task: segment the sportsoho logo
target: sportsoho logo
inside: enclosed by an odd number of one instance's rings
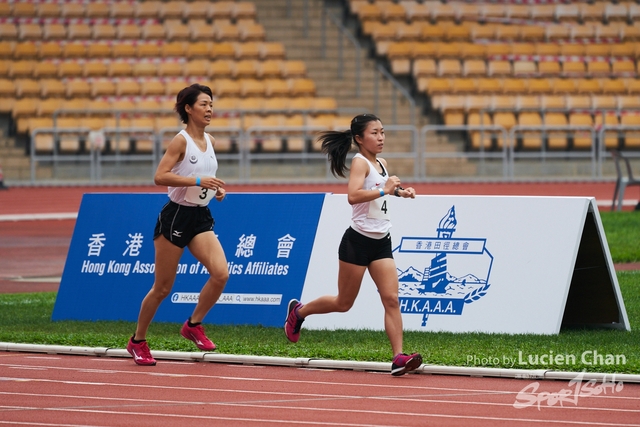
[[[408,267],[404,270],[398,269],[400,306],[402,314],[422,314],[422,326],[425,326],[430,315],[462,315],[464,305],[477,301],[487,293],[490,286],[489,281],[493,257],[486,248],[486,239],[471,237],[467,238],[453,237],[457,224],[455,206],[452,206],[437,226],[435,235],[430,237],[402,237],[400,245],[393,251],[398,253],[395,261],[400,265],[405,262]]]

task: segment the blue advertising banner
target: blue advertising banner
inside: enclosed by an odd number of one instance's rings
[[[290,299],[301,297],[325,195],[321,193],[292,194],[260,193],[229,193],[223,202],[212,201],[209,205],[215,221],[214,229],[225,251],[230,277],[222,296],[205,319],[206,324],[248,324],[268,326],[282,326],[286,313],[286,305]],[[84,195],[79,212],[52,316],[52,320],[117,320],[136,321],[141,302],[153,283],[155,270],[153,232],[158,213],[169,198],[163,193],[140,194],[102,193]],[[192,313],[201,289],[208,277],[208,272],[186,249],[180,261],[174,286],[170,295],[161,305],[154,320],[181,323]]]

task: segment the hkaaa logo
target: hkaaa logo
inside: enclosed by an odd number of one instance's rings
[[[403,314],[422,314],[422,322],[421,326],[425,326],[430,315],[462,315],[464,305],[476,302],[487,294],[490,285],[489,280],[493,259],[486,247],[486,239],[474,237],[454,237],[457,225],[455,206],[452,206],[439,223],[434,236],[420,237],[402,237],[400,245],[394,249],[394,255],[398,268],[400,308]]]

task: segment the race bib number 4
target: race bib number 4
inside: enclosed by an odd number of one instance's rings
[[[390,214],[388,208],[388,199],[386,195],[373,200],[369,204],[369,208],[367,216],[368,218],[386,220],[390,220]]]
[[[188,187],[185,197],[185,200],[189,202],[197,205],[204,206],[208,205],[209,201],[216,195],[217,189],[210,189],[204,188],[197,186]]]

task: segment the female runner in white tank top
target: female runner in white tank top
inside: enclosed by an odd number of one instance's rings
[[[214,198],[219,202],[225,198],[224,182],[216,177],[218,165],[214,150],[215,140],[205,133],[205,127],[209,125],[212,114],[212,93],[209,87],[195,84],[181,90],[177,97],[176,110],[187,127],[173,138],[158,166],[154,179],[157,185],[167,186],[170,200],[163,208],[158,218],[154,235],[155,257],[155,281],[151,289],[142,301],[135,334],[130,338],[127,349],[138,365],[155,365],[156,361],[151,355],[146,339],[148,328],[160,304],[170,293],[173,286],[179,261],[186,246],[192,254],[211,274],[200,292],[198,302],[190,318],[186,320],[180,331],[182,336],[194,342],[201,351],[213,351],[217,346],[206,337],[201,323],[220,296],[229,277],[226,258],[222,246],[213,231],[213,219],[207,204]]]
[[[389,230],[391,226],[388,202],[388,195],[415,199],[415,190],[410,187],[403,189],[399,178],[388,174],[385,160],[377,157],[382,151],[385,139],[384,129],[379,118],[370,114],[361,114],[352,119],[350,129],[344,132],[330,131],[319,135],[323,151],[328,155],[333,174],[344,177],[347,170],[345,160],[353,143],[360,150],[352,159],[348,184],[348,201],[352,206],[352,226],[345,231],[339,249],[338,294],[322,296],[303,305],[295,299],[290,301],[285,324],[285,334],[290,341],[298,342],[301,325],[306,317],[313,314],[348,311],[352,307],[359,292],[364,274],[367,269],[377,287],[384,309],[384,325],[393,352],[391,375],[400,376],[421,366],[422,358],[419,353],[403,354],[403,326],[398,297],[398,280],[396,266],[393,257]]]

